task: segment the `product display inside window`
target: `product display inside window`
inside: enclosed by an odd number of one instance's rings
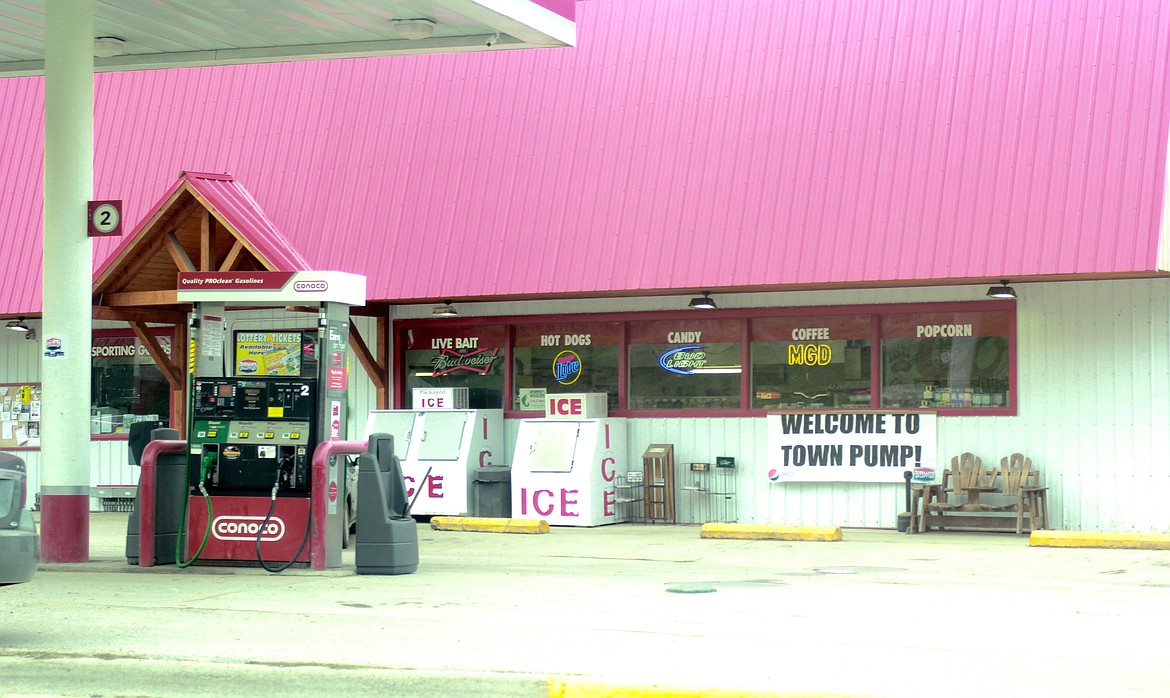
[[[630,323],[628,409],[735,409],[741,407],[742,343],[743,320],[709,320],[680,322],[668,321]]]
[[[620,327],[618,323],[595,324],[518,325],[515,330],[512,355],[513,367],[513,385],[512,408],[518,410],[544,411],[546,395],[560,393],[603,393],[607,395],[608,410],[618,409],[618,360]]]
[[[100,332],[93,337],[91,379],[91,434],[128,434],[130,425],[139,421],[164,421],[169,418],[171,393],[169,384],[143,345],[130,333]],[[163,348],[169,355],[171,345],[169,336],[155,336]]]
[[[867,408],[871,406],[871,339],[873,328],[872,316],[833,316],[821,317],[800,316],[752,320],[752,407],[758,409],[813,408]]]
[[[940,313],[909,316],[889,316],[883,319],[881,347],[882,375],[881,405],[885,407],[928,408],[1002,408],[1011,405],[1010,382],[1010,315],[1005,312],[981,313]]]
[[[405,332],[405,389],[408,396],[414,388],[439,387],[468,388],[468,404],[471,409],[503,409],[505,391],[504,380],[506,334],[502,326],[468,328],[428,328],[410,329]]]
[[[402,322],[398,336],[403,360],[400,406],[416,387],[467,387],[472,408],[542,412],[547,395],[557,393],[605,393],[609,412],[669,410],[737,410],[756,414],[767,410],[861,409],[996,410],[999,415],[1015,409],[1013,351],[1016,305],[999,301],[976,302],[736,310],[721,318],[718,311],[640,314],[573,316],[545,324],[528,317],[482,325],[445,325],[430,320]]]

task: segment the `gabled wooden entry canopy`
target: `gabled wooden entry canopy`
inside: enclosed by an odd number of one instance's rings
[[[229,174],[183,172],[175,186],[96,274],[92,289],[94,318],[127,322],[171,385],[171,424],[182,430],[185,423],[187,315],[191,305],[178,302],[177,280],[179,272],[280,271],[306,271],[312,268],[300,254],[290,246],[246,189]],[[357,329],[350,325],[350,346],[375,385],[379,407],[388,400],[387,326],[383,315],[377,323],[379,357],[372,355]],[[173,325],[174,343],[169,357],[148,328],[148,323]]]

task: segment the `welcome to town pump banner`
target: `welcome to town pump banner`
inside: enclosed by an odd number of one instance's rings
[[[767,426],[769,459],[766,477],[773,482],[815,482],[838,481],[869,482],[904,482],[904,472],[911,472],[915,482],[934,481],[937,461],[936,418],[933,412],[875,411],[852,412],[789,412],[767,415]]]

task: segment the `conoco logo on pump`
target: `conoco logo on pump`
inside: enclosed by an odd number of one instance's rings
[[[293,285],[293,290],[300,292],[321,292],[327,290],[329,287],[328,282],[323,280],[306,280],[302,281],[296,281]]]
[[[284,537],[285,525],[280,517],[272,516],[265,525],[265,517],[259,516],[220,516],[213,519],[212,532],[215,538],[226,541],[242,541],[255,540],[262,524],[265,531],[260,541],[277,541]]]

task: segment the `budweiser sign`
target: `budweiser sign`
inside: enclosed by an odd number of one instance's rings
[[[482,374],[487,374],[498,357],[499,348],[477,350],[466,353],[460,353],[451,349],[445,349],[431,359],[434,376],[442,376],[461,370]]]

